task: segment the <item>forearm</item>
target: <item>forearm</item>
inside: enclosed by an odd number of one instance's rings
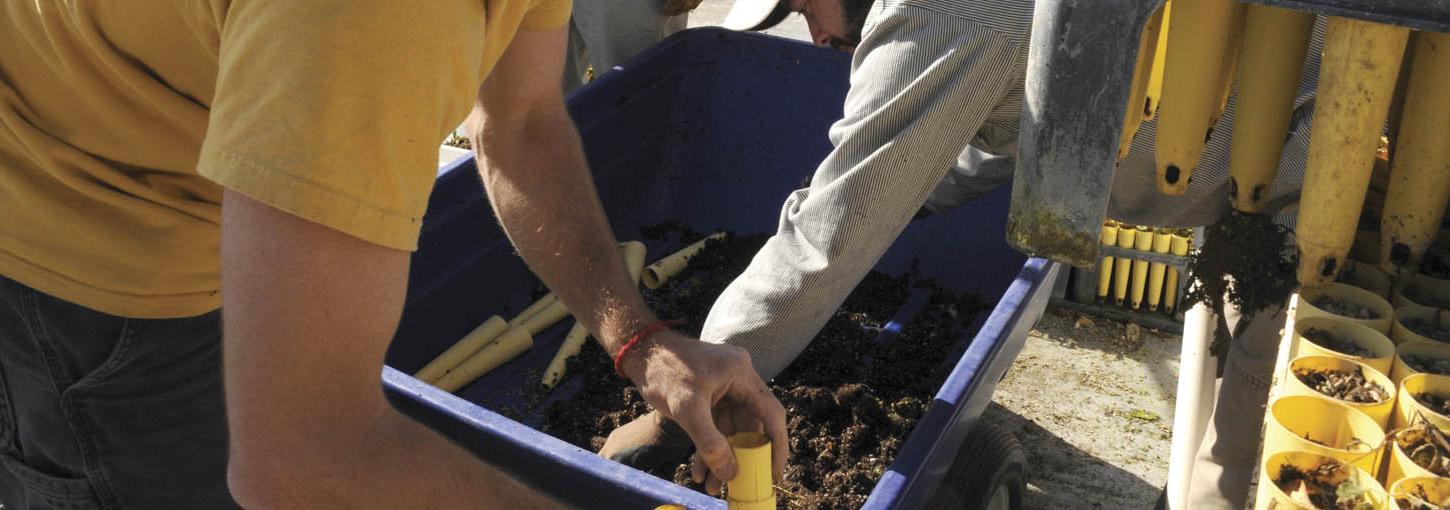
[[[509,118],[481,113],[473,137],[479,156],[479,165],[494,211],[517,250],[531,268],[604,345],[609,352],[615,352],[625,338],[654,319],[624,268],[616,242],[601,206],[580,147],[578,135],[561,102],[541,106],[525,115]]]

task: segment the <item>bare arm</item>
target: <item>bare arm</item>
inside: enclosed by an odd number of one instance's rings
[[[223,200],[222,237],[225,387],[231,440],[229,482],[237,501],[248,508],[463,508],[494,504],[513,509],[558,506],[388,406],[380,389],[379,372],[400,316],[407,279],[408,253],[381,247],[279,211],[229,190]]]
[[[655,320],[623,267],[614,238],[597,197],[572,120],[566,112],[558,83],[563,64],[565,31],[521,31],[480,90],[472,130],[482,176],[496,214],[522,257],[601,342],[606,351],[615,354],[634,332]],[[689,434],[710,470],[724,480],[735,476],[734,458],[711,413],[720,404],[736,404],[760,419],[775,448],[774,468],[777,478],[784,468],[788,448],[783,408],[756,374],[744,349],[706,344],[672,332],[660,333],[624,361],[624,369],[652,407],[678,423]]]

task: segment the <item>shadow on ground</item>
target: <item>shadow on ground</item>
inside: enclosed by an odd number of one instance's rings
[[[1032,509],[1099,508],[1111,509],[1151,508],[1159,496],[1160,488],[1149,483],[1137,475],[1114,465],[1076,447],[1031,420],[993,403],[983,416],[983,420],[1001,426],[1016,436],[1027,452],[1029,485],[1025,508]]]

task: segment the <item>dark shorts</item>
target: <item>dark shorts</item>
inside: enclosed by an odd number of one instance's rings
[[[0,276],[0,503],[11,509],[188,509],[235,508],[226,486],[227,435],[221,379],[220,312],[182,319],[154,320],[132,319],[103,314],[44,294]]]

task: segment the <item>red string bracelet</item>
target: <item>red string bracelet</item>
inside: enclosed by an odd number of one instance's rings
[[[631,349],[642,341],[656,333],[669,328],[685,324],[687,321],[675,319],[677,320],[662,320],[654,322],[642,328],[633,334],[630,338],[618,351],[613,361],[614,370],[620,377],[628,379],[622,369],[622,362]]]

